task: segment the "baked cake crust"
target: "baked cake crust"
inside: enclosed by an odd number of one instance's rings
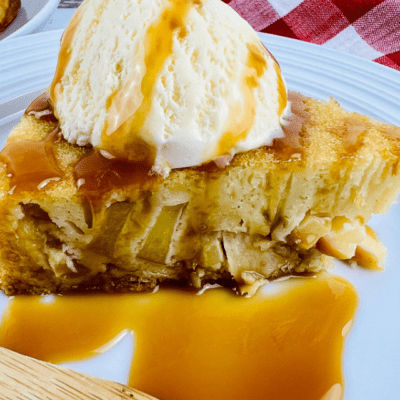
[[[4,31],[14,20],[17,16],[21,6],[21,1],[19,0],[0,0],[0,32]]]

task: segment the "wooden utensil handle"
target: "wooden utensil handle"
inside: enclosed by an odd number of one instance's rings
[[[36,360],[30,357],[24,356],[4,348],[0,348],[0,392],[2,400],[29,400],[33,399],[48,400],[119,400],[123,399],[136,400],[158,400],[153,397],[118,383],[105,380],[80,373],[45,362]]]

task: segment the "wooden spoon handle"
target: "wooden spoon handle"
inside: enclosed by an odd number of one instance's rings
[[[0,391],[2,400],[30,400],[34,399],[47,400],[101,400],[105,399],[110,400],[119,400],[123,399],[136,400],[158,400],[151,396],[118,383],[105,380],[80,373],[45,362],[36,360],[30,357],[24,356],[4,348],[0,348]]]

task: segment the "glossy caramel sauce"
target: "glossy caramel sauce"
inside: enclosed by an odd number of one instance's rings
[[[249,130],[254,124],[256,112],[255,95],[255,90],[259,84],[259,80],[267,66],[266,60],[260,48],[253,44],[248,44],[248,57],[246,62],[239,92],[242,94],[242,99],[235,104],[231,105],[229,115],[227,119],[229,125],[226,127],[226,131],[218,143],[218,150],[215,157],[230,153],[230,150],[240,141],[245,139]]]
[[[279,99],[279,106],[278,115],[280,118],[287,104],[287,99],[286,88],[284,84],[281,72],[281,70],[278,63],[275,63],[274,66],[278,78],[277,80]]]
[[[149,190],[154,188],[154,186],[160,178],[158,175],[150,175],[152,164],[145,162],[131,162],[115,158],[108,158],[109,154],[96,149],[79,161],[75,167],[75,177],[79,190],[86,200],[90,201],[94,208],[101,205],[102,196],[112,190],[129,186],[132,189],[133,184],[137,190]]]
[[[49,98],[50,100],[49,92],[45,91],[32,102],[25,111],[24,115],[30,115],[33,111],[33,113],[43,111],[47,109],[50,109]]]
[[[272,144],[272,145],[267,147],[273,152],[275,160],[284,161],[298,161],[302,159],[304,152],[302,148],[297,148],[287,144],[286,138],[290,137],[288,133],[285,133],[285,136],[281,139],[275,139]]]
[[[344,337],[349,331],[355,312],[357,301],[355,290],[348,282],[340,278],[326,274],[315,278],[302,278],[268,285],[279,290],[258,294],[249,299],[237,296],[224,289],[210,289],[200,295],[172,289],[163,289],[153,294],[56,296],[53,302],[43,301],[44,297],[21,296],[12,298],[5,312],[0,330],[0,345],[35,358],[55,362],[80,359],[98,354],[98,350],[126,329],[134,331],[136,342],[130,377],[130,385],[164,400],[246,399],[303,400],[340,400],[344,381],[341,369]]]
[[[48,91],[45,91],[32,102],[25,111],[24,115],[31,115],[39,119],[54,122],[58,122],[54,114],[52,105],[50,101],[50,95]]]
[[[131,160],[137,160],[136,146],[140,133],[151,108],[153,96],[153,88],[165,61],[172,53],[173,38],[175,33],[182,39],[188,34],[184,26],[185,17],[189,11],[199,1],[187,0],[169,0],[170,6],[165,9],[161,15],[158,21],[149,27],[146,34],[145,47],[145,57],[144,62],[146,71],[141,81],[141,104],[135,108],[135,112],[122,124],[114,132],[109,132],[107,125],[102,135],[102,141],[101,146],[108,149],[113,155]],[[114,93],[107,103],[112,107],[112,102],[120,99]],[[128,105],[120,105],[125,108]]]
[[[63,175],[56,162],[53,151],[53,146],[54,142],[58,137],[58,127],[43,141],[20,140],[6,145],[0,154],[0,160],[4,162],[7,166],[7,171],[10,176],[10,193],[17,194],[26,191],[34,192],[40,190],[45,187],[48,180],[60,179]]]
[[[67,27],[64,31],[61,40],[61,44],[59,52],[57,65],[54,77],[50,87],[50,98],[54,105],[56,99],[62,97],[62,89],[61,80],[64,74],[70,60],[71,50],[71,45],[76,31],[83,16],[86,5],[83,3],[76,11],[69,22]]]
[[[229,154],[231,149],[240,141],[244,140],[252,126],[254,125],[256,113],[255,90],[259,85],[260,79],[268,66],[266,60],[265,52],[269,53],[264,46],[260,47],[253,44],[248,44],[248,58],[246,62],[241,84],[240,91],[243,97],[242,101],[232,105],[227,120],[229,124],[226,129],[226,133],[222,137],[218,145],[217,153],[214,158],[225,154]],[[281,116],[287,104],[287,96],[279,65],[274,58],[274,67],[277,75],[278,97],[279,104],[278,115]]]
[[[288,98],[288,97],[283,79],[281,69],[279,64],[275,57],[273,56],[262,42],[260,42],[264,52],[268,54],[274,61],[274,67],[277,74],[277,81],[279,97],[279,110],[278,115],[281,116],[287,104]]]

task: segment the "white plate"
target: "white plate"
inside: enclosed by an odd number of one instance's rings
[[[26,35],[31,33],[46,21],[57,8],[61,0],[21,0],[21,8],[16,18],[7,29],[0,33],[0,40],[15,38],[19,36]]]
[[[400,395],[400,218],[400,206],[394,206],[386,217],[377,216],[372,219],[372,224],[388,248],[386,271],[382,273],[369,272],[337,265],[336,272],[347,277],[356,287],[359,294],[360,304],[355,325],[347,341],[344,367],[346,381],[345,400],[398,400]],[[400,126],[400,73],[386,67],[346,54],[295,40],[262,34],[261,38],[280,63],[289,88],[317,98],[327,99],[331,96],[335,97],[347,110],[361,112]],[[55,66],[61,31],[52,31],[0,43],[0,139],[4,141],[5,137],[36,93],[31,93],[49,86]],[[129,354],[123,346],[132,345],[123,340],[112,353],[80,364],[69,364],[82,371],[115,380],[124,381],[127,375],[126,369],[129,364]],[[0,310],[7,300],[0,297]],[[124,368],[113,369],[122,362]]]

